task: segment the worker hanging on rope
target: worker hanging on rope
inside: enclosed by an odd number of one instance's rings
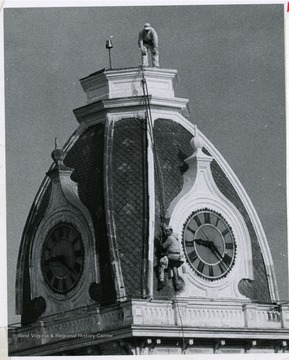
[[[158,37],[156,31],[153,29],[149,23],[146,23],[143,29],[139,32],[138,45],[141,51],[142,57],[142,65],[145,67],[149,66],[148,55],[148,50],[149,48],[152,54],[152,63],[153,67],[159,67],[159,60],[158,41]]]
[[[165,226],[164,230],[166,237],[165,241],[162,245],[163,251],[163,255],[160,260],[159,273],[159,279],[160,283],[159,285],[159,289],[163,288],[165,284],[164,277],[164,272],[167,267],[169,274],[172,272],[172,277],[175,290],[178,291],[182,289],[184,285],[183,279],[179,276],[178,272],[178,268],[183,264],[182,255],[181,244],[177,236],[173,231],[173,228],[170,226]]]

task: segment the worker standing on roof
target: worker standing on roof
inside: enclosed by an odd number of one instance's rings
[[[142,65],[147,67],[148,65],[149,67],[148,56],[148,50],[149,48],[152,54],[152,61],[153,67],[159,67],[159,60],[158,41],[158,37],[156,31],[151,26],[149,23],[145,23],[147,24],[144,24],[144,29],[143,29],[139,32],[138,45],[141,51],[142,55]]]

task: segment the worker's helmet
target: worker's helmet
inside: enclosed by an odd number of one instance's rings
[[[150,23],[145,23],[144,25],[144,29],[147,30],[149,30],[151,27]]]

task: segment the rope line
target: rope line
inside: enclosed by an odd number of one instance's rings
[[[186,349],[185,348],[185,344],[184,329],[181,313],[177,299],[176,295],[175,298],[174,296],[175,301],[178,311],[180,320],[182,339],[182,352],[184,353]]]
[[[162,235],[162,226],[164,222],[165,218],[165,205],[164,207],[165,199],[165,195],[163,190],[164,188],[163,176],[157,149],[154,141],[153,130],[153,123],[151,111],[149,95],[147,83],[144,73],[143,67],[140,66],[142,77],[142,85],[145,105],[146,111],[146,116],[148,128],[148,132],[150,136],[152,146],[152,150],[154,155],[155,160],[155,164],[156,186],[158,190],[159,196],[160,213],[161,231]]]
[[[149,95],[147,82],[144,73],[143,66],[140,66],[142,77],[142,84],[146,113],[147,125],[148,131],[151,141],[152,147],[152,151],[154,156],[155,162],[154,169],[155,167],[156,185],[158,192],[159,196],[160,216],[160,226],[161,230],[160,242],[162,245],[163,235],[163,229],[162,227],[164,223],[165,219],[165,200],[163,175],[162,171],[159,157],[155,142],[154,143],[153,128],[153,123],[150,104],[150,100]],[[182,318],[178,302],[175,295],[175,301],[180,320],[180,325],[182,337],[182,352],[185,353],[185,343],[184,330]],[[168,296],[168,294],[166,288],[166,292]]]

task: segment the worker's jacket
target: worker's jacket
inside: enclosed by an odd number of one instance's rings
[[[171,234],[162,245],[163,249],[165,249],[167,253],[168,258],[170,259],[174,259],[176,260],[180,258],[181,250],[181,246],[180,242],[175,234]]]
[[[156,31],[151,27],[148,32],[144,30],[144,29],[140,31],[139,35],[138,44],[141,49],[142,47],[143,46],[148,46],[154,48],[158,48],[158,37]]]

